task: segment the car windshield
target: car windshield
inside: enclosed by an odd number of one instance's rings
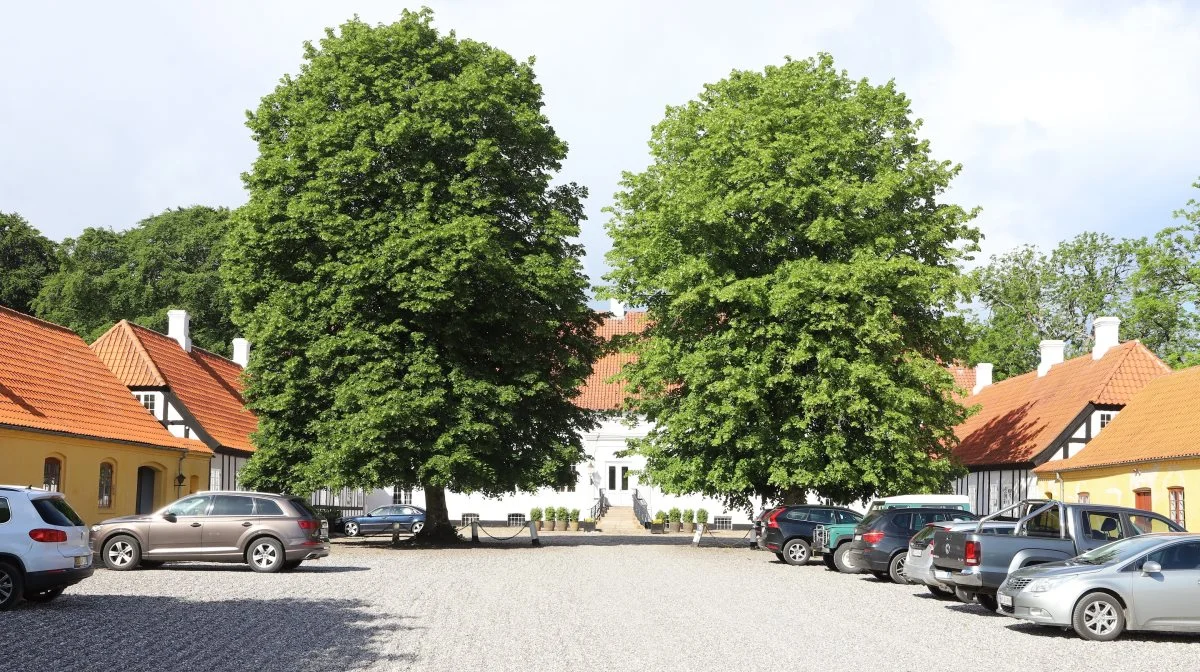
[[[1069,562],[1074,564],[1097,565],[1105,565],[1126,561],[1162,543],[1163,538],[1157,537],[1136,536],[1113,542],[1097,548],[1071,559]]]
[[[873,526],[877,520],[883,516],[885,509],[881,509],[874,511],[869,511],[865,518],[857,524],[858,526],[864,528],[869,528]]]
[[[933,537],[938,529],[945,529],[937,525],[926,525],[909,540],[913,543],[917,543],[925,541]]]

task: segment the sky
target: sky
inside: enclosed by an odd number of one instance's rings
[[[755,69],[826,51],[852,76],[882,83],[892,78],[911,101],[935,156],[964,166],[946,200],[983,210],[976,223],[984,232],[981,260],[1027,242],[1047,248],[1084,230],[1121,237],[1150,235],[1173,222],[1170,214],[1200,194],[1191,184],[1200,178],[1200,2],[902,2],[485,2],[428,2],[438,27],[504,49],[521,60],[534,55],[549,120],[571,149],[558,180],[582,183],[590,190],[582,236],[592,282],[601,283],[608,242],[602,208],[611,202],[622,172],[646,167],[650,131],[669,105],[682,104],[735,69]],[[369,23],[392,22],[405,5],[397,2],[179,1],[165,2],[12,2],[0,4],[0,212],[18,212],[55,241],[78,234],[86,227],[124,228],[167,208],[197,204],[236,207],[247,200],[240,177],[257,156],[244,117],[285,73],[297,73],[304,43],[356,14]]]

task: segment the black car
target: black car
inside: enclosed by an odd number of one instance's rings
[[[849,509],[838,507],[810,505],[778,506],[763,515],[763,531],[760,546],[774,552],[780,560],[792,565],[806,565],[810,559],[813,529],[818,526],[837,524],[852,524],[860,522],[863,518],[862,514]]]
[[[927,507],[923,508],[895,508],[877,511],[856,526],[854,538],[849,547],[849,561],[857,567],[864,567],[880,579],[902,584],[907,583],[904,573],[904,564],[907,554],[909,541],[916,533],[932,523],[947,521],[976,520],[980,517],[965,510]]]

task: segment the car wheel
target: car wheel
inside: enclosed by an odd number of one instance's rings
[[[8,610],[21,600],[23,593],[23,578],[19,570],[8,563],[0,562],[0,611]]]
[[[836,571],[838,569],[835,562],[834,558],[834,554],[830,553],[825,553],[820,557],[822,557],[822,561],[828,569]]]
[[[954,590],[955,597],[961,602],[967,604],[973,603],[975,600],[975,594],[960,587],[956,587]]]
[[[777,558],[780,562],[786,562],[785,555],[781,552],[776,552],[775,554]]]
[[[65,590],[65,585],[25,594],[25,599],[31,602],[42,603],[48,602],[60,596]]]
[[[423,521],[418,521],[413,523],[411,527],[411,531],[414,535],[418,534],[423,530],[425,525]]]
[[[116,571],[126,571],[136,568],[140,561],[140,547],[134,538],[124,535],[120,535],[110,539],[104,544],[102,552],[102,560],[106,568]]]
[[[949,599],[955,597],[954,591],[937,586],[927,586],[929,592],[939,599]]]
[[[994,595],[983,593],[976,594],[976,599],[980,606],[990,612],[996,612],[999,607],[997,597]]]
[[[1082,598],[1077,604],[1073,612],[1072,625],[1075,632],[1084,639],[1096,641],[1110,641],[1116,639],[1125,628],[1125,618],[1123,608],[1116,598],[1106,593],[1092,593]]]
[[[302,560],[294,560],[290,561],[285,561],[283,564],[283,571],[289,571],[293,570],[297,568],[302,564]]]
[[[888,575],[892,582],[903,585],[909,583],[905,571],[906,553],[902,552],[895,555],[890,561],[888,571]]]
[[[267,537],[262,537],[252,542],[246,552],[246,561],[255,572],[271,573],[278,572],[283,568],[286,561],[282,545],[274,539]]]
[[[861,573],[862,569],[857,566],[850,560],[849,547],[848,543],[840,544],[834,554],[834,562],[838,571],[842,573],[851,574],[856,574]]]
[[[360,528],[357,522],[347,521],[344,526],[344,530],[347,537],[357,537],[360,533]]]
[[[781,550],[785,562],[790,565],[807,565],[811,554],[811,547],[804,539],[794,539],[787,542]]]

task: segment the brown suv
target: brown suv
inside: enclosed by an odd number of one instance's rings
[[[255,572],[274,572],[299,566],[302,561],[329,556],[330,545],[321,520],[305,501],[299,497],[253,492],[201,492],[183,498],[154,513],[109,519],[91,527],[91,547],[108,569],[122,571],[141,566],[152,567],[170,561],[246,562]]]

